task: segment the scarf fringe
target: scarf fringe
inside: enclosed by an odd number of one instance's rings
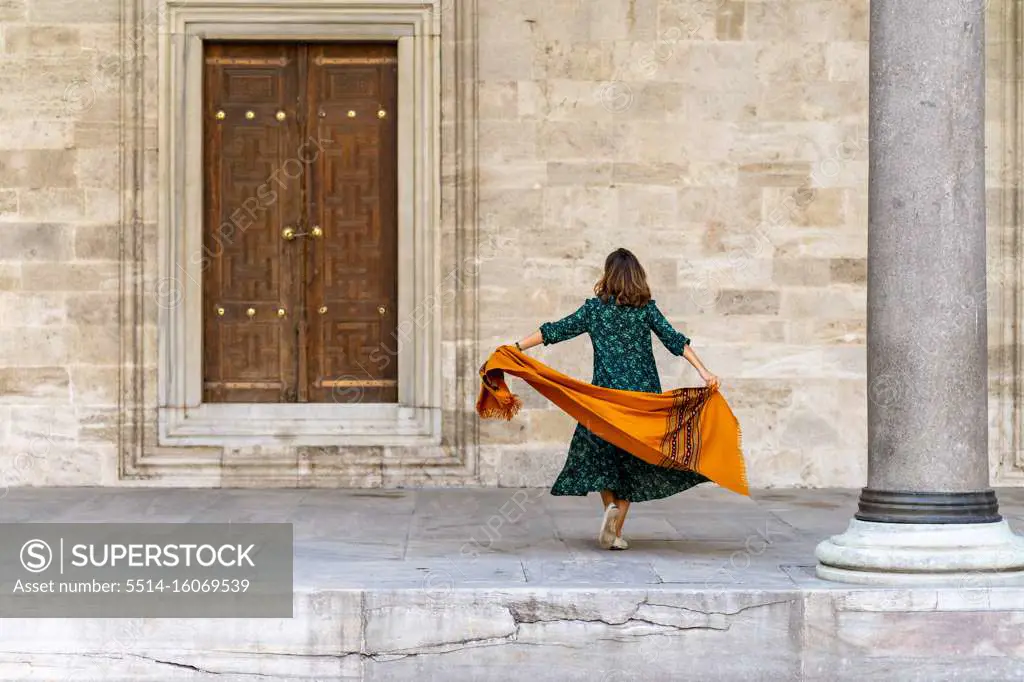
[[[737,447],[739,452],[739,456],[744,465],[740,472],[740,477],[743,486],[749,490],[749,485],[745,463],[745,454],[743,450],[743,431],[741,426],[736,419],[737,439]]]
[[[485,419],[502,419],[509,421],[517,415],[522,406],[522,401],[516,394],[510,394],[510,399],[503,404],[495,400],[493,404],[489,405],[478,410],[479,416]]]

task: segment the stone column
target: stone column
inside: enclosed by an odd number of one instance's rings
[[[996,498],[988,483],[985,164],[984,159],[984,0],[872,0],[870,8],[870,130],[867,363],[869,411],[868,485],[862,492],[858,510],[847,531],[818,545],[818,577],[846,582],[886,584],[913,583],[962,583],[966,577],[999,580],[1019,578],[1024,567],[1024,547],[999,514]]]

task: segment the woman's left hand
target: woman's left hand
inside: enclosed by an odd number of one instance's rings
[[[720,379],[715,375],[709,373],[703,377],[706,383],[707,387],[716,390],[720,387]]]

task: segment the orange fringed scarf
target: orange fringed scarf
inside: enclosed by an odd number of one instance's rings
[[[521,378],[596,435],[651,464],[671,469],[696,471],[723,487],[749,497],[739,423],[721,393],[708,388],[681,388],[659,394],[617,390],[595,386],[566,376],[520,352],[513,346],[502,346],[495,351],[480,370],[482,385],[476,408],[481,418],[499,418],[510,420],[521,408],[521,400],[509,390],[504,378],[505,372]]]

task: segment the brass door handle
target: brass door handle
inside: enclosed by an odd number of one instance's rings
[[[320,238],[323,234],[323,230],[318,226],[314,226],[310,232],[297,232],[293,227],[289,226],[282,230],[282,237],[286,240],[290,241],[302,236],[311,236],[315,238]]]
[[[385,315],[387,311],[387,307],[383,305],[382,305],[378,307],[378,312],[381,316]]]

